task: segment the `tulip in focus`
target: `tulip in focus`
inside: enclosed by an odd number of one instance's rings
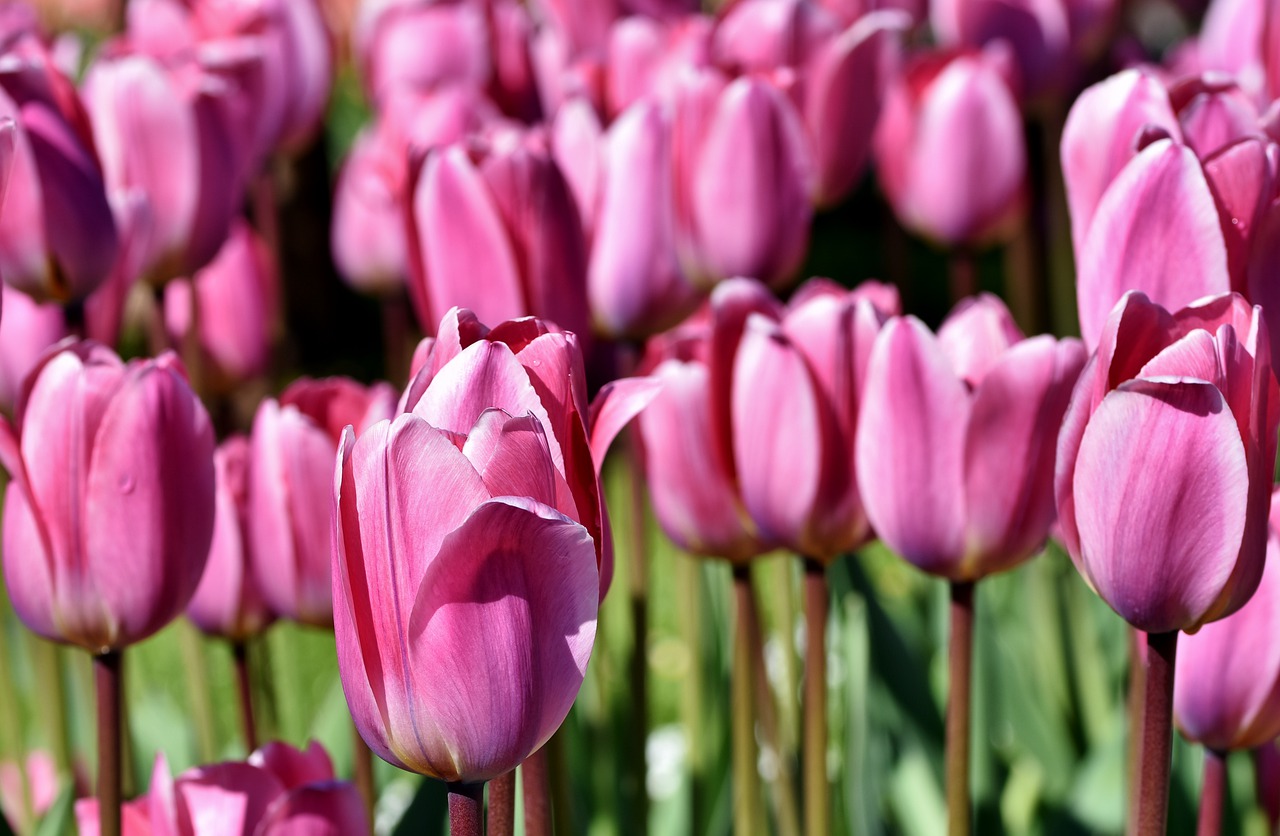
[[[1026,158],[1021,117],[1008,75],[1008,55],[994,45],[980,52],[938,53],[920,56],[908,65],[887,93],[874,145],[880,181],[900,223],[915,232],[947,246],[973,245],[1008,238],[1024,213]]]
[[[934,336],[914,317],[896,318],[885,325],[871,351],[862,398],[856,447],[857,476],[872,527],[883,541],[917,567],[955,582],[972,581],[1015,566],[1040,551],[1054,518],[1053,469],[1056,436],[1073,387],[1087,357],[1079,340],[1040,336],[1025,340],[1001,301],[984,294],[957,307]]]
[[[1238,611],[1253,594],[1263,574],[1280,392],[1271,369],[1269,339],[1259,310],[1232,293],[1209,298],[1171,314],[1139,292],[1130,292],[1116,306],[1105,324],[1099,345],[1077,384],[1059,436],[1054,486],[1062,540],[1087,583],[1128,623],[1151,634],[1193,630]]]
[[[248,542],[256,584],[270,608],[279,616],[313,626],[331,627],[333,616],[329,578],[332,547],[332,524],[328,499],[333,459],[343,427],[350,425],[363,429],[394,414],[395,393],[385,382],[366,387],[345,378],[313,380],[303,378],[288,386],[278,401],[270,398],[261,404],[254,421],[250,444]]]
[[[214,520],[214,439],[208,416],[188,385],[180,363],[171,352],[153,360],[125,362],[97,343],[70,343],[47,355],[34,371],[18,404],[14,423],[0,419],[0,459],[11,476],[4,503],[4,574],[15,611],[29,628],[47,639],[79,645],[95,654],[119,649],[148,637],[181,613],[195,591],[207,559]]]

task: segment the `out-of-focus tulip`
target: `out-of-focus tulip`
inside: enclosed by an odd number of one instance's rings
[[[887,93],[874,143],[880,181],[898,219],[911,230],[949,246],[976,244],[1006,237],[1015,230],[1025,205],[1026,160],[1021,116],[1007,77],[1003,51],[991,46],[982,52],[940,53],[923,56],[911,63]]]
[[[665,99],[671,97],[680,86],[680,78],[688,71],[711,66],[713,25],[711,18],[700,15],[691,15],[666,22],[635,16],[621,20],[611,30],[605,81],[605,98],[609,115],[617,115],[638,100],[650,96]]]
[[[412,211],[413,237],[410,244],[410,294],[423,329],[432,329],[453,306],[469,307],[483,321],[500,321],[530,314],[555,321],[560,327],[585,335],[589,324],[586,297],[586,246],[575,200],[541,133],[499,129],[488,137],[442,147],[427,154],[413,186]]]
[[[123,836],[150,836],[155,833],[246,834],[257,836],[294,836],[298,834],[337,834],[367,836],[370,832],[366,808],[354,784],[336,779],[327,753],[313,740],[304,752],[276,741],[254,752],[246,762],[225,762],[192,768],[173,779],[164,755],[157,755],[148,794],[123,805]],[[74,809],[82,836],[99,836],[97,799],[80,799]]]
[[[1040,551],[1054,519],[1053,477],[1056,434],[1087,355],[1078,339],[1057,340],[1047,335],[1024,339],[1001,301],[984,294],[957,307],[934,335],[914,317],[896,318],[885,325],[872,349],[863,390],[856,447],[857,476],[872,527],[885,543],[922,570],[955,581],[973,581],[1016,565]]]
[[[15,824],[21,820],[27,801],[23,796],[24,787],[30,794],[29,799],[31,812],[38,818],[44,815],[57,800],[60,784],[56,765],[51,755],[43,750],[35,750],[26,755],[24,767],[10,761],[0,762],[0,811],[9,822]],[[26,769],[25,785],[20,769]]]
[[[194,320],[195,338],[209,366],[201,369],[204,377],[223,389],[263,375],[268,367],[277,313],[277,279],[274,261],[264,242],[248,223],[238,219],[217,257],[190,280],[180,280],[166,286],[164,300],[166,324],[173,344],[180,344],[187,339]]]
[[[202,72],[187,66],[188,72],[171,72],[147,55],[126,55],[94,62],[85,80],[85,94],[109,187],[114,193],[141,192],[149,206],[145,253],[140,256],[143,272],[158,282],[191,273],[207,264],[219,252],[243,196],[238,176],[240,163],[218,102],[219,95]]]
[[[1273,491],[1272,527],[1269,533],[1265,566],[1256,592],[1235,614],[1206,626],[1180,641],[1174,688],[1174,718],[1185,738],[1219,752],[1256,747],[1270,742],[1280,735],[1280,648],[1273,639],[1280,627],[1280,540],[1274,526],[1277,509]]]
[[[345,378],[313,380],[303,378],[290,385],[279,398],[263,401],[253,423],[249,471],[248,545],[256,584],[270,608],[279,616],[310,625],[329,627],[333,622],[330,577],[332,542],[329,495],[334,456],[343,427],[350,424],[362,430],[394,414],[396,393],[385,383],[366,387]]]
[[[105,280],[118,254],[119,240],[87,116],[71,82],[55,68],[50,53],[32,38],[24,38],[6,52],[0,74],[0,118],[11,117],[16,123],[13,157],[4,202],[4,223],[0,225],[0,273],[6,283],[41,301],[82,300]]]
[[[0,289],[3,299],[4,316],[0,320],[0,409],[11,414],[19,396],[24,379],[47,348],[68,335],[61,305],[54,304],[38,304],[24,294],[3,285]]]
[[[1236,79],[1247,92],[1262,104],[1272,101],[1280,90],[1280,55],[1276,48],[1280,43],[1280,23],[1269,0],[1214,0],[1208,5],[1199,34],[1180,48],[1177,62],[1184,71],[1193,73],[1204,72],[1224,73]]]
[[[74,343],[48,355],[30,375],[13,424],[0,419],[0,459],[12,478],[6,492],[4,515],[4,575],[15,611],[31,630],[52,640],[76,644],[94,653],[115,650],[148,637],[181,613],[195,591],[208,555],[214,520],[214,438],[208,415],[188,385],[176,356],[169,352],[154,360],[124,363],[108,349],[93,343]]]
[[[854,445],[871,347],[887,316],[900,312],[895,288],[870,282],[849,291],[821,280],[811,280],[799,290],[780,319],[757,313],[747,317],[732,369],[731,415],[736,469],[744,504],[764,538],[812,559],[827,561],[864,543],[871,535],[854,471]]]
[[[214,456],[217,485],[215,522],[208,562],[199,585],[186,611],[187,616],[201,631],[240,643],[262,631],[273,618],[257,585],[248,535],[250,447],[247,437],[235,436],[220,444]]]
[[[484,5],[470,0],[448,3],[426,2],[419,0],[385,0],[366,3],[361,7],[355,32],[355,54],[361,74],[372,101],[379,102],[396,88],[409,88],[423,91],[450,86],[469,86],[483,91],[493,73],[492,45]]]
[[[740,275],[757,278],[775,287],[786,284],[796,273],[807,249],[812,196],[815,189],[813,164],[799,114],[780,90],[762,78],[742,77],[730,82],[714,71],[690,74],[676,96],[672,148],[676,198],[676,246],[685,274],[696,286],[709,287],[721,279]]]
[[[1131,625],[1150,634],[1194,629],[1237,611],[1256,590],[1264,566],[1280,392],[1271,369],[1269,341],[1259,308],[1230,293],[1203,300],[1171,315],[1141,293],[1127,293],[1108,317],[1097,349],[1078,381],[1059,436],[1055,483],[1061,537],[1081,574],[1104,600]]]

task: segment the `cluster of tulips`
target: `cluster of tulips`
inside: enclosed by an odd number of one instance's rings
[[[2,576],[13,614],[35,635],[88,652],[96,681],[97,763],[74,809],[82,834],[369,834],[381,805],[371,757],[446,783],[451,833],[474,836],[550,832],[566,804],[549,750],[584,686],[616,565],[603,467],[619,436],[636,499],[623,537],[633,605],[636,784],[645,777],[646,497],[663,533],[683,551],[730,565],[734,613],[731,685],[732,832],[832,833],[828,569],[877,540],[949,589],[945,769],[948,832],[963,836],[973,827],[971,718],[978,583],[1061,543],[1086,583],[1130,628],[1128,833],[1166,833],[1173,726],[1206,749],[1199,833],[1221,831],[1230,751],[1257,748],[1260,802],[1280,825],[1274,741],[1280,733],[1280,518],[1271,523],[1280,403],[1280,187],[1280,2],[1215,0],[1207,7],[1090,0],[740,0],[704,10],[693,0],[129,0],[83,4],[0,2],[0,462],[5,472]],[[174,776],[161,753],[146,791],[126,800],[125,652],[181,617],[231,650],[245,759],[203,764]],[[348,783],[322,747],[260,741],[261,670],[249,648],[278,618],[331,633],[354,738]],[[781,750],[751,563],[780,549],[800,557],[804,581],[801,772],[762,761]],[[285,325],[336,277],[384,308],[381,378],[309,377]],[[848,247],[842,223],[872,223],[892,282],[851,275],[806,279],[821,249]],[[10,827],[31,834],[49,801],[47,760],[0,769],[0,799]],[[936,329],[912,267],[911,232],[948,257],[952,309]],[[994,246],[1007,253],[1005,301],[989,291]],[[350,146],[330,182],[329,145]],[[321,323],[334,342],[347,337],[343,322]]]

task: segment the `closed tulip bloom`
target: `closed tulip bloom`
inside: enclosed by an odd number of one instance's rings
[[[119,236],[108,200],[105,182],[86,114],[70,81],[55,68],[51,54],[31,37],[9,46],[0,75],[0,118],[11,117],[17,123],[12,160],[4,202],[4,223],[0,225],[0,274],[8,284],[40,301],[82,300],[105,281],[119,252]]]
[[[935,335],[914,317],[896,318],[885,324],[872,349],[863,390],[856,447],[856,472],[869,520],[880,539],[920,569],[953,581],[972,581],[1019,564],[1041,550],[1054,519],[1053,470],[1057,431],[1086,354],[1077,339],[1056,340],[1047,335],[1024,339],[1001,301],[985,294],[958,306]]]
[[[333,615],[329,576],[332,534],[328,496],[330,471],[342,428],[349,424],[363,429],[393,414],[395,394],[386,383],[366,387],[341,377],[322,380],[300,379],[287,388],[278,401],[268,398],[258,409],[251,435],[248,542],[256,583],[271,610],[281,617],[320,627],[331,627]]]
[[[1280,627],[1280,541],[1273,526],[1269,532],[1265,567],[1256,592],[1234,615],[1204,626],[1194,634],[1180,640],[1178,665],[1175,674],[1174,708],[1176,724],[1187,739],[1219,752],[1255,747],[1270,743],[1280,732],[1280,650],[1273,639]],[[1272,517],[1277,516],[1273,492]]]
[[[73,343],[47,356],[29,380],[13,424],[0,420],[0,459],[10,474],[4,508],[4,576],[16,612],[31,630],[49,639],[78,645],[94,653],[116,650],[150,636],[183,611],[195,591],[207,559],[214,520],[213,432],[206,412],[189,387],[177,358],[170,352],[155,360],[123,362],[111,351],[94,343]]]
[[[527,315],[541,316],[581,335],[589,331],[586,298],[586,245],[574,198],[541,133],[499,129],[488,137],[446,146],[428,153],[412,188],[412,238],[410,242],[410,292],[423,329],[432,329],[453,306],[472,308],[482,321],[499,321]]]
[[[46,349],[67,336],[67,329],[61,305],[37,303],[25,294],[12,289],[7,285],[0,285],[0,293],[3,297],[4,314],[0,321],[0,409],[11,414],[19,397],[24,380]],[[0,207],[0,218],[5,214]]]
[[[611,28],[605,72],[605,96],[608,114],[617,115],[638,100],[650,96],[666,99],[675,94],[681,84],[681,77],[689,70],[710,67],[712,60],[713,20],[705,15],[689,15],[666,22],[639,16],[630,17],[619,21]]]
[[[493,74],[492,44],[484,4],[469,1],[449,3],[423,2],[419,0],[386,0],[362,4],[354,34],[355,57],[366,87],[373,102],[379,102],[397,86],[423,90],[458,85],[484,89]]]
[[[880,182],[899,221],[915,232],[948,246],[977,244],[1009,237],[1024,209],[1026,162],[1021,116],[1006,74],[1007,55],[991,46],[982,52],[938,53],[922,56],[910,64],[887,93],[874,143]]]
[[[870,282],[850,292],[817,279],[803,285],[779,320],[758,312],[748,316],[733,364],[732,416],[735,462],[744,504],[766,539],[813,559],[828,561],[863,544],[871,535],[854,471],[854,442],[871,347],[887,316],[900,313],[895,289]],[[889,298],[877,304],[877,293],[888,292]]]
[[[235,436],[219,445],[214,457],[217,484],[215,522],[208,561],[202,579],[186,611],[187,617],[204,633],[240,642],[260,633],[274,619],[257,585],[248,539],[250,445],[247,437]]]
[[[1055,483],[1061,537],[1081,574],[1100,596],[1131,625],[1149,633],[1193,630],[1238,610],[1257,588],[1264,564],[1272,466],[1275,461],[1278,389],[1270,364],[1269,339],[1259,310],[1232,293],[1209,298],[1171,314],[1136,291],[1124,295],[1106,322],[1099,345],[1077,384],[1059,436]]]

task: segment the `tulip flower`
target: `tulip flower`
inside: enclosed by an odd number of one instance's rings
[[[55,803],[59,790],[59,779],[53,758],[46,751],[34,750],[27,755],[22,766],[10,761],[0,762],[0,813],[16,828],[28,812],[39,820]]]
[[[120,240],[108,201],[104,179],[84,109],[70,81],[55,68],[51,54],[30,36],[8,46],[0,76],[0,118],[11,117],[16,121],[13,155],[4,204],[4,223],[0,225],[0,273],[6,283],[40,301],[81,300],[104,282],[117,256]]]
[[[993,46],[980,52],[938,53],[921,56],[909,64],[887,93],[873,146],[881,184],[897,218],[909,229],[948,246],[973,245],[1008,237],[1023,212],[1026,171],[1026,158],[1021,117],[1007,75],[1007,55]]]
[[[813,163],[799,114],[780,90],[762,79],[744,77],[729,81],[714,71],[689,74],[675,97],[673,155],[676,201],[676,245],[684,272],[695,285],[706,288],[727,277],[750,276],[774,286],[783,286],[795,275],[806,252],[815,185]]]
[[[691,15],[666,22],[639,16],[630,17],[619,21],[611,28],[604,84],[607,113],[615,116],[637,101],[649,96],[668,100],[682,84],[681,78],[687,71],[711,67],[713,26],[711,19],[702,15]]]
[[[587,334],[588,317],[585,291],[586,251],[581,224],[573,196],[541,133],[502,130],[486,138],[429,151],[413,183],[410,252],[410,293],[421,326],[431,330],[454,305],[473,309],[481,321],[497,321],[527,315],[542,316],[575,333]]]
[[[1146,833],[1163,832],[1167,802],[1174,667],[1178,630],[1192,631],[1239,610],[1256,590],[1263,572],[1280,391],[1272,372],[1269,341],[1260,310],[1232,293],[1209,298],[1171,314],[1139,292],[1130,292],[1118,303],[1105,324],[1099,346],[1076,386],[1059,438],[1054,485],[1062,540],[1087,583],[1124,619],[1147,634],[1143,730],[1130,829]]]
[[[333,618],[329,574],[332,534],[328,503],[328,476],[343,427],[351,423],[362,430],[393,414],[395,394],[387,383],[366,387],[344,378],[313,380],[303,378],[290,385],[279,398],[263,401],[255,417],[250,443],[248,540],[256,584],[273,613],[312,626],[331,627]]]
[[[477,2],[432,3],[415,0],[389,0],[385,2],[364,4],[360,10],[354,35],[354,50],[361,74],[372,101],[381,102],[387,94],[399,87],[427,90],[457,85],[483,90],[493,73],[490,36],[485,8]]]
[[[61,305],[36,303],[24,294],[12,289],[7,285],[0,285],[0,294],[3,298],[4,315],[0,320],[0,408],[11,415],[19,397],[24,380],[45,350],[68,335]],[[0,218],[4,214],[0,207]]]

